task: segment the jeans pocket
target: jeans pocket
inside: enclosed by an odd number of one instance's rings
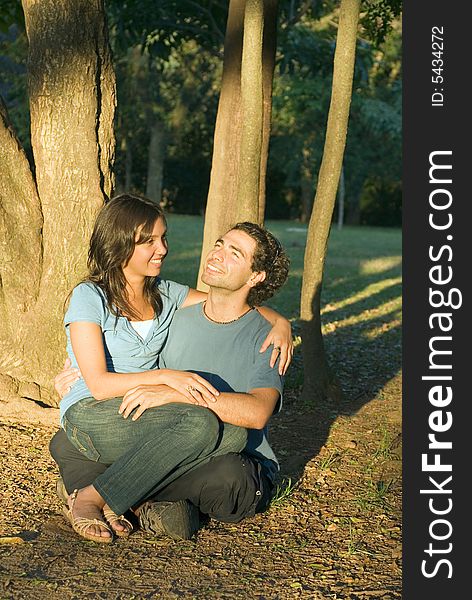
[[[100,454],[95,447],[90,436],[85,432],[75,426],[64,415],[63,420],[63,426],[68,438],[77,449],[88,458],[94,462],[98,462],[100,458]]]

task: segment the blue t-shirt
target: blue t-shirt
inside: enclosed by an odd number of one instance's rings
[[[197,304],[180,310],[176,313],[171,326],[168,340],[161,354],[161,364],[162,368],[192,371],[199,374],[221,392],[235,392],[246,393],[255,388],[275,388],[282,396],[283,380],[279,374],[277,366],[270,368],[271,348],[260,354],[259,350],[271,327],[257,310],[253,310],[237,320],[226,324],[220,324],[210,321],[203,315],[203,304]],[[273,480],[279,468],[278,461],[268,441],[268,430],[266,426],[263,430],[249,429],[247,446],[245,452],[255,457],[264,465],[266,474]],[[274,412],[280,410],[282,399],[280,399]]]
[[[67,351],[74,367],[79,368],[73,352],[70,337],[69,324],[78,321],[97,323],[101,328],[108,372],[133,373],[159,368],[159,355],[167,339],[169,327],[175,312],[182,304],[188,295],[189,287],[172,281],[158,280],[158,287],[161,295],[163,307],[161,314],[155,318],[149,331],[144,339],[134,330],[127,318],[114,316],[108,308],[104,293],[97,285],[88,282],[79,284],[72,293],[68,309],[64,317],[67,339]],[[60,402],[60,420],[71,405],[82,399],[93,396],[82,377],[72,387],[70,391]]]

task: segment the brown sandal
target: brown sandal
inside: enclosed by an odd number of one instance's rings
[[[133,526],[131,522],[122,515],[118,515],[109,508],[103,508],[103,514],[106,520],[113,530],[116,535],[120,537],[128,537],[133,530]],[[113,524],[118,522],[122,524],[128,529],[122,530],[116,530],[113,526]]]
[[[82,517],[74,517],[72,511],[77,495],[78,491],[77,489],[70,495],[71,503],[71,508],[64,507],[63,512],[65,516],[69,521],[75,532],[85,539],[101,543],[111,543],[113,539],[113,533],[109,526],[103,521],[96,519],[90,519]],[[93,525],[97,525],[101,527],[105,527],[110,533],[110,537],[103,537],[99,535],[94,535],[86,531]]]

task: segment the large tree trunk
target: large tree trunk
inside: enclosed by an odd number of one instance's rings
[[[340,390],[328,369],[321,330],[320,308],[323,273],[328,240],[345,147],[352,90],[360,0],[341,0],[338,31],[334,62],[332,92],[324,150],[319,175],[313,210],[309,224],[305,257],[301,298],[302,346],[304,365],[304,382],[302,398],[309,403],[337,394]]]
[[[65,344],[62,322],[65,301],[69,291],[84,273],[87,244],[95,216],[105,197],[111,195],[113,186],[111,167],[114,156],[113,122],[115,102],[115,87],[102,0],[23,0],[29,47],[28,71],[31,120],[31,137],[35,166],[35,180],[29,168],[25,157],[3,113],[0,128],[3,175],[0,200],[3,215],[1,235],[6,252],[2,254],[0,303],[2,316],[0,371],[5,381],[22,396],[56,405],[52,392],[52,377],[63,361]]]
[[[262,223],[265,203],[265,181],[269,141],[272,83],[275,61],[277,0],[230,0],[225,41],[223,73],[215,130],[212,166],[206,212],[200,271],[207,253],[218,237],[238,221],[246,219]],[[242,71],[243,43],[243,32],[245,41],[246,68]],[[198,281],[198,289],[206,289],[205,285]],[[242,79],[246,90],[242,92]],[[245,121],[244,110],[249,121]],[[241,169],[247,170],[243,176]]]
[[[151,132],[148,157],[148,168],[147,177],[146,196],[159,204],[161,201],[162,191],[163,171],[165,152],[165,130],[164,125],[160,120],[156,120],[151,128]]]

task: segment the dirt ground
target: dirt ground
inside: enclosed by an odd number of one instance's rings
[[[210,522],[202,528],[194,540],[177,542],[167,538],[156,538],[139,531],[126,540],[119,539],[111,545],[101,545],[83,540],[74,533],[61,514],[61,504],[53,492],[57,471],[47,449],[49,440],[55,429],[55,409],[39,409],[47,412],[42,424],[25,423],[21,416],[0,416],[1,460],[3,469],[0,520],[0,599],[99,598],[107,599],[182,598],[333,599],[400,599],[401,592],[401,374],[397,374],[377,389],[365,390],[350,398],[349,406],[324,405],[311,410],[300,406],[296,389],[286,394],[284,412],[272,420],[271,441],[280,459],[282,468],[278,496],[268,511],[237,525]]]

